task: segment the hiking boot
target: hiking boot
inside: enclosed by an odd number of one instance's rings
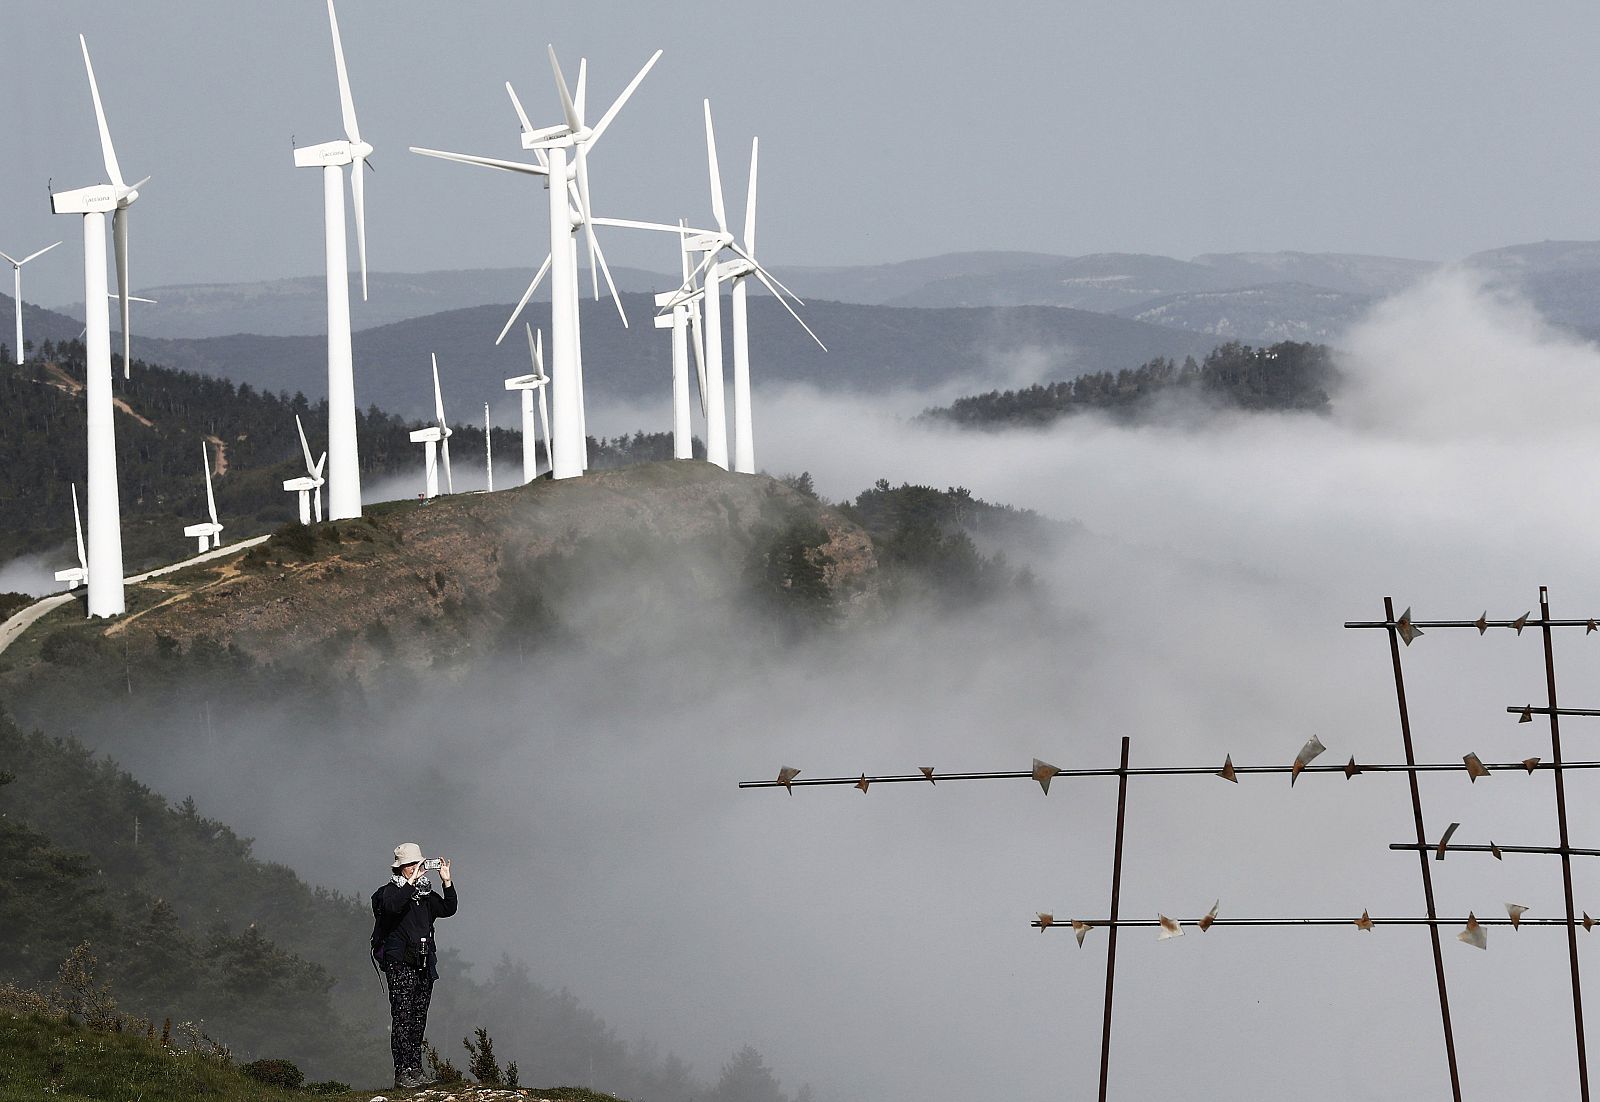
[[[415,1089],[421,1086],[427,1081],[423,1079],[420,1069],[408,1069],[396,1075],[395,1084],[396,1089]]]
[[[416,1074],[419,1080],[419,1085],[426,1086],[437,1084],[440,1081],[438,1075],[430,1069],[419,1069]]]

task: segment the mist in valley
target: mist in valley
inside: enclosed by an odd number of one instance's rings
[[[668,556],[624,579],[597,570],[562,609],[574,636],[370,696],[360,726],[311,729],[272,710],[230,708],[226,683],[187,687],[158,729],[99,727],[74,732],[174,799],[189,795],[309,881],[365,896],[386,876],[385,855],[401,839],[455,860],[462,912],[439,926],[442,943],[484,966],[507,952],[547,985],[566,986],[619,1032],[682,1055],[706,1079],[743,1043],[760,1049],[789,1092],[809,1081],[821,1098],[1071,1097],[1091,1090],[1097,1065],[1106,933],[1030,929],[1034,912],[1097,919],[1107,912],[1115,780],[1057,780],[1046,797],[1028,780],[739,791],[792,765],[809,777],[1026,768],[1035,756],[1065,768],[1115,765],[1120,737],[1131,737],[1134,765],[1287,764],[1312,733],[1329,746],[1326,762],[1401,760],[1385,636],[1341,624],[1381,618],[1384,594],[1426,617],[1516,617],[1549,585],[1557,617],[1600,610],[1592,558],[1600,517],[1588,504],[1600,465],[1588,418],[1600,353],[1548,327],[1526,304],[1488,292],[1468,273],[1448,272],[1384,304],[1346,337],[1333,415],[1220,414],[1131,427],[1078,416],[1042,429],[967,433],[913,418],[949,395],[902,393],[881,402],[801,388],[758,392],[758,454],[773,473],[809,471],[825,499],[849,498],[880,479],[949,486],[1075,524],[997,548],[1037,577],[1036,589],[961,608],[912,605],[879,623],[782,639],[751,620],[709,616],[672,583],[689,565]],[[1445,1072],[1426,935],[1421,929],[1217,929],[1158,944],[1153,931],[1125,931],[1119,949],[1113,1094],[1402,1099],[1443,1094]],[[1414,856],[1386,849],[1412,832],[1403,776],[1355,777],[1134,780],[1130,786],[1122,915],[1199,917],[1220,897],[1222,916],[1422,914]],[[1569,1093],[1574,1077],[1561,931],[1493,929],[1487,954],[1445,939],[1463,1077],[1474,1095]],[[1547,728],[1517,725],[1504,707],[1541,699],[1543,665],[1536,635],[1431,632],[1404,654],[1418,755],[1426,762],[1549,756]],[[1462,771],[1423,778],[1430,836],[1459,819],[1462,840],[1554,844],[1548,775],[1497,774],[1473,786]],[[1554,862],[1458,856],[1435,870],[1440,913],[1499,917],[1507,900],[1553,918],[1563,904]],[[1564,703],[1600,705],[1594,641],[1572,632],[1556,641]],[[1573,844],[1593,844],[1600,819],[1574,775]],[[1026,381],[1052,359],[985,365],[996,383]],[[640,428],[638,408],[596,411],[598,431]],[[1595,910],[1595,876],[1577,864],[1577,900]],[[1567,757],[1593,757],[1578,726]]]

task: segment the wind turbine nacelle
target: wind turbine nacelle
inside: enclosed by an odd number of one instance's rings
[[[206,522],[187,526],[183,529],[183,533],[186,537],[219,536],[224,527],[220,523]]]
[[[285,480],[282,485],[285,491],[310,491],[318,488],[322,485],[322,481],[308,476],[300,476],[289,480]]]
[[[569,134],[568,128],[565,123],[524,132],[521,137],[524,150],[531,150],[537,147],[545,147],[548,140]]]
[[[312,146],[296,147],[294,151],[294,160],[296,167],[323,167],[333,165],[341,166],[349,164],[356,160],[357,149],[347,140],[339,140]],[[366,146],[367,152],[371,152],[371,146]]]
[[[108,213],[115,210],[119,204],[117,189],[112,184],[104,184],[68,191],[51,193],[51,204],[54,214],[64,214]],[[136,197],[137,192],[130,192],[132,196]]]
[[[726,235],[711,233],[688,236],[684,241],[684,249],[693,252],[704,252],[719,249],[731,241]]]
[[[505,390],[511,391],[536,389],[547,384],[549,380],[547,376],[536,374],[531,374],[504,380]]]
[[[61,570],[54,573],[55,581],[67,583],[68,590],[73,589],[87,580],[87,568],[79,567]]]
[[[658,329],[669,329],[673,328],[676,320],[675,314],[671,313],[655,315],[653,319],[654,327]]]
[[[414,443],[436,442],[440,441],[444,435],[438,427],[429,427],[409,432],[409,439]]]
[[[734,278],[751,274],[755,271],[755,267],[741,257],[716,264],[716,274],[718,279],[724,281]]]

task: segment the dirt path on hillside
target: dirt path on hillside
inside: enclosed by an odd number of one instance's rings
[[[219,478],[225,475],[229,468],[227,456],[227,445],[220,437],[213,435],[207,435],[206,438],[216,450],[216,456],[212,472],[214,476]]]
[[[84,384],[71,376],[56,363],[48,362],[44,365],[47,374],[56,381],[46,384],[55,386],[75,396],[82,394],[84,390]],[[148,428],[155,429],[155,424],[134,410],[123,398],[113,398],[114,407]]]

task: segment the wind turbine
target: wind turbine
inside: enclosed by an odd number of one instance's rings
[[[701,414],[705,415],[707,407],[707,387],[700,319],[700,302],[702,294],[691,278],[686,237],[680,234],[680,259],[682,280],[690,289],[689,295],[682,294],[682,288],[654,295],[655,305],[671,311],[655,316],[656,328],[671,329],[673,376],[672,398],[674,453],[676,459],[693,459],[688,376],[688,349],[691,329],[698,376]]]
[[[131,186],[123,182],[84,37],[79,35],[98,126],[103,160],[111,182],[50,195],[55,214],[77,214],[83,216],[86,338],[87,474],[89,551],[87,612],[91,618],[121,615],[126,610],[115,448],[114,409],[112,395],[105,231],[105,213],[112,212],[126,363],[128,302],[128,211],[148,177]]]
[[[351,165],[351,188],[364,302],[367,297],[366,245],[364,223],[364,163],[374,148],[360,138],[333,1],[327,0],[345,139],[294,149],[295,166],[321,168],[323,175],[328,332],[329,458],[328,482],[329,516],[335,520],[360,517],[361,501],[348,286],[348,260],[345,222],[343,166]]]
[[[453,494],[453,479],[451,472],[448,439],[452,434],[445,417],[439,380],[436,355],[431,355],[433,368],[433,384],[435,397],[436,421],[434,425],[410,432],[410,441],[425,444],[425,500],[439,496],[438,471],[439,452],[442,446],[444,468],[449,493]]]
[[[60,245],[62,241],[58,241],[18,260],[3,252],[0,255],[14,267],[14,295],[16,340],[15,353],[15,364],[20,367],[25,361],[23,338],[22,313],[21,266]]]
[[[87,580],[88,573],[83,530],[76,491],[75,482],[71,487],[74,517],[78,566],[57,571],[54,575],[55,580],[67,583],[67,589],[71,591]]]
[[[551,380],[544,373],[542,346],[542,329],[536,338],[530,324],[526,326],[531,362],[534,369],[532,373],[504,380],[505,390],[521,391],[521,410],[523,477],[524,484],[532,481],[538,476],[537,445],[538,436],[535,432],[534,409],[534,391],[538,392],[538,419],[543,431],[547,464],[553,464],[548,411],[545,388]]]
[[[500,335],[502,340],[547,272],[550,276],[552,301],[552,402],[554,422],[553,478],[578,477],[587,467],[575,233],[583,228],[591,259],[591,269],[603,274],[621,313],[621,302],[593,230],[596,224],[626,225],[677,232],[673,227],[594,218],[589,198],[588,154],[661,55],[658,49],[591,129],[584,121],[586,62],[580,65],[577,98],[567,84],[552,45],[549,55],[565,121],[536,129],[508,83],[507,88],[519,118],[523,148],[537,153],[538,165],[458,154],[414,147],[412,152],[470,164],[549,177],[550,253]]]
[[[298,493],[299,514],[301,525],[310,525],[314,508],[316,522],[322,522],[322,507],[320,489],[324,483],[323,468],[327,459],[326,451],[314,463],[298,414],[295,418],[306,468],[306,474],[283,482],[283,490]]]
[[[826,348],[790,305],[787,298],[803,303],[757,261],[754,255],[755,213],[758,142],[753,140],[743,245],[728,231],[710,105],[706,99],[704,109],[709,172],[713,212],[718,228],[717,234],[702,234],[686,243],[691,250],[706,253],[694,274],[705,273],[704,293],[706,304],[706,358],[708,362],[708,460],[726,468],[728,464],[721,345],[720,287],[722,280],[733,280],[732,307],[734,329],[735,471],[754,474],[753,423],[750,403],[746,277],[753,275],[765,286],[825,352]],[[716,259],[725,248],[735,254],[734,260],[719,264]],[[692,294],[692,280],[686,279],[679,294]]]
[[[209,521],[187,526],[182,531],[186,537],[198,538],[198,551],[202,553],[221,546],[220,535],[224,526],[219,522],[213,490],[211,474],[211,463],[205,441],[202,439],[202,453]]]

